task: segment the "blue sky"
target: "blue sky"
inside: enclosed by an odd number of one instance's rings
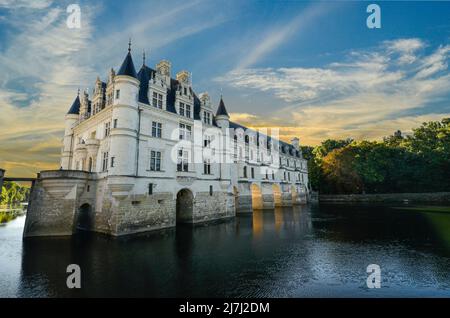
[[[314,145],[327,138],[379,139],[398,129],[407,132],[424,121],[439,119],[450,115],[450,77],[448,66],[450,51],[450,2],[374,2],[381,6],[381,29],[368,29],[366,7],[373,2],[345,1],[311,2],[303,1],[106,1],[0,0],[0,74],[0,166],[26,176],[42,169],[57,168],[64,115],[75,96],[78,88],[91,90],[98,74],[104,81],[110,67],[119,68],[126,53],[128,38],[133,38],[132,52],[137,68],[142,64],[142,50],[147,51],[147,64],[152,66],[162,59],[171,60],[173,74],[184,69],[192,72],[193,84],[197,93],[208,91],[216,105],[222,90],[228,110],[236,121],[254,127],[281,127],[281,137],[287,140],[298,135],[303,143]],[[72,3],[79,3],[81,10],[81,29],[68,29],[66,7]]]

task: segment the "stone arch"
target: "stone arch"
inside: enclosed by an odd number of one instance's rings
[[[77,215],[76,229],[78,230],[85,231],[91,231],[93,228],[93,223],[94,218],[92,208],[90,204],[86,203],[84,203],[79,207]]]
[[[193,213],[194,197],[192,191],[186,188],[180,190],[177,194],[176,201],[176,223],[193,223]]]
[[[282,196],[280,186],[277,184],[273,184],[272,186],[274,201],[274,205],[275,207],[279,207],[282,206]]]
[[[258,210],[263,209],[263,200],[261,188],[256,184],[254,183],[252,183],[250,188],[251,192],[252,204],[252,209],[254,210]]]

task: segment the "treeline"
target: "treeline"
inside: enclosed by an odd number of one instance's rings
[[[423,123],[419,128],[414,129],[411,135],[405,136],[399,131],[381,141],[355,141],[351,139],[341,140],[326,140],[316,147],[303,147],[303,153],[309,164],[309,174],[312,189],[324,194],[394,193],[450,191],[450,118],[446,118],[441,121]]]
[[[2,190],[0,200],[0,205],[12,205],[27,201],[29,197],[30,192],[30,188],[19,184],[14,182],[7,182],[9,181],[3,183]]]

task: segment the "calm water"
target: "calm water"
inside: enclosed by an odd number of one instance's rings
[[[95,235],[79,235],[72,238],[35,239],[23,242],[21,236],[25,217],[20,217],[0,228],[0,297],[93,296],[210,297],[345,297],[450,296],[450,213],[414,211],[369,205],[313,205],[306,207],[280,209],[239,216],[234,220],[205,226],[185,227],[162,232],[116,239]],[[66,266],[72,263],[80,264],[82,272],[82,290],[70,290],[66,288]],[[366,266],[373,263],[380,265],[382,272],[382,288],[375,290],[366,288]]]

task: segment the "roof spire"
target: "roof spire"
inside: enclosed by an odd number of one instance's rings
[[[77,95],[78,97],[80,94],[80,88],[78,86]]]
[[[224,104],[222,94],[221,96],[218,109],[217,110],[216,116],[225,116],[229,118],[229,116]]]
[[[145,52],[145,48],[143,51],[143,65],[145,65],[145,59],[146,57]]]
[[[119,70],[117,73],[117,75],[125,75],[137,78],[137,76],[133,62],[131,54],[131,38],[130,38],[128,50],[128,53]]]

